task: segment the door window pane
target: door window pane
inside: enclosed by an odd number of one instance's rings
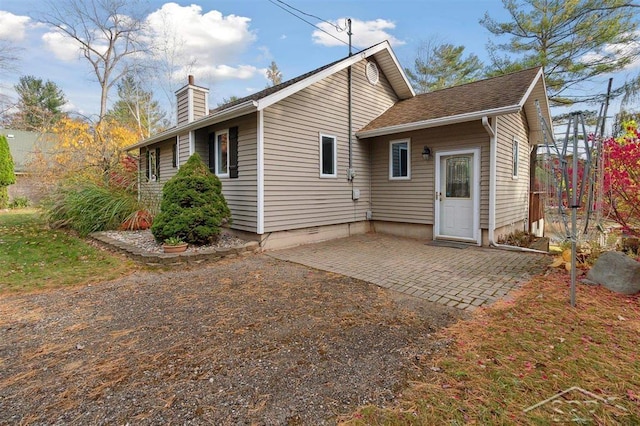
[[[446,197],[451,198],[470,198],[470,184],[471,166],[470,157],[453,157],[446,160]]]

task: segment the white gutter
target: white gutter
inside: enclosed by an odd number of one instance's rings
[[[548,254],[548,252],[522,247],[500,244],[495,241],[496,217],[496,199],[497,175],[496,171],[497,163],[497,117],[493,117],[493,122],[489,124],[489,120],[487,116],[482,116],[482,124],[490,137],[490,175],[489,198],[489,227],[488,231],[489,245],[493,247],[507,250]]]
[[[519,112],[522,108],[518,105],[503,107],[482,111],[477,111],[458,115],[439,118],[403,124],[365,131],[357,132],[356,135],[359,138],[366,138],[410,131],[459,123],[477,120],[487,116],[492,116],[515,113]]]
[[[205,116],[197,120],[183,125],[179,127],[175,127],[135,144],[124,148],[123,151],[127,151],[139,148],[171,138],[209,125],[214,124],[230,119],[247,114],[256,110],[258,105],[256,101],[250,100],[218,112]]]

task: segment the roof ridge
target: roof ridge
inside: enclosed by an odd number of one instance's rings
[[[252,100],[258,100],[277,92],[285,88],[305,79],[347,59],[388,41],[384,40],[382,41],[362,49],[353,54],[342,57],[334,61],[302,74],[285,81],[277,85],[268,87],[264,89],[244,97],[240,98],[217,107],[217,108],[210,109],[210,113],[215,112],[220,112],[239,104]]]

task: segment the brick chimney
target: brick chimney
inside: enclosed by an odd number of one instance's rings
[[[197,86],[195,84],[193,75],[188,75],[188,84],[183,87],[176,92],[177,108],[177,125],[179,126],[194,121],[207,115],[209,111],[208,106],[208,97],[209,89]]]

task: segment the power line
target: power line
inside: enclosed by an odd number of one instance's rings
[[[311,14],[302,11],[280,0],[267,0],[271,3],[304,22],[319,30],[342,43],[348,46],[348,43],[323,29],[319,27],[315,24],[294,13],[294,12],[286,8],[278,3],[281,3],[294,10],[307,16],[312,17],[328,24],[335,28],[338,32],[345,31],[337,25]]]
[[[338,25],[324,19],[312,14],[307,13],[281,0],[275,0],[287,7],[305,15],[326,23],[332,26],[339,32],[341,32],[345,30],[339,26]]]

